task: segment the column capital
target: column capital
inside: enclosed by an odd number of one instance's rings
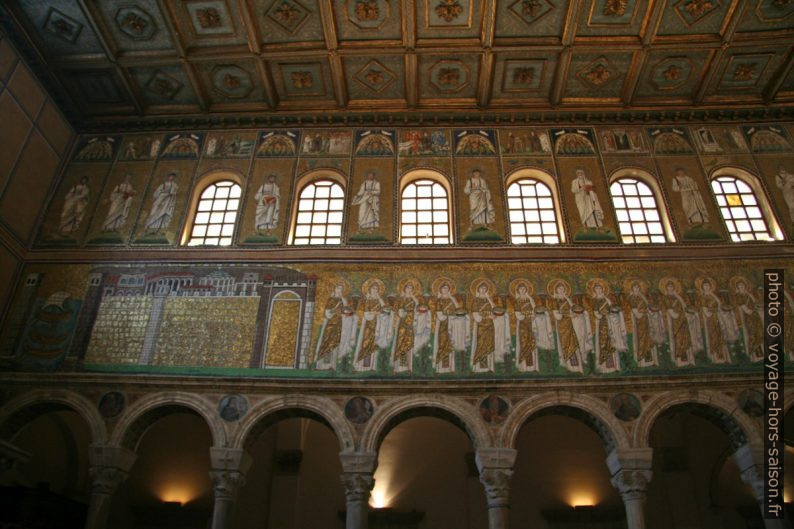
[[[245,484],[245,476],[242,472],[231,470],[211,470],[210,474],[213,484],[214,495],[216,500],[235,500],[240,487]]]
[[[246,475],[251,466],[253,460],[245,450],[237,448],[230,448],[220,447],[222,448],[210,447],[211,467],[213,471],[232,471],[239,472]]]
[[[128,472],[115,467],[97,466],[91,465],[88,470],[91,483],[91,490],[92,494],[96,494],[112,496],[120,485],[127,479]]]
[[[377,453],[361,452],[340,452],[339,456],[342,467],[344,473],[352,473],[373,474],[378,465],[378,457]]]
[[[644,499],[647,489],[648,484],[651,480],[652,474],[651,470],[626,469],[619,471],[612,476],[611,481],[612,485],[617,489],[624,501],[632,499]]]
[[[765,489],[763,478],[764,473],[763,468],[763,448],[759,446],[755,446],[748,443],[741,446],[734,452],[733,457],[740,472],[742,480],[752,488],[757,501],[763,501]]]
[[[375,481],[371,473],[347,472],[343,472],[340,477],[341,482],[345,489],[346,500],[350,502],[360,501],[367,502],[371,491],[374,486]]]
[[[509,507],[509,483],[513,473],[512,468],[485,468],[480,471],[480,480],[485,489],[489,508]]]
[[[491,447],[487,448],[481,448],[476,451],[475,456],[475,460],[477,467],[482,475],[483,469],[508,469],[512,472],[513,467],[517,453],[515,449],[510,448]]]

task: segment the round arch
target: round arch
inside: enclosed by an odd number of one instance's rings
[[[421,168],[414,168],[402,174],[399,179],[398,205],[397,209],[398,213],[398,239],[402,239],[403,207],[403,195],[407,186],[413,183],[423,180],[428,180],[438,184],[443,188],[446,193],[447,203],[447,216],[448,244],[454,244],[456,239],[455,228],[455,212],[453,187],[449,176],[441,172],[436,169],[419,167]]]
[[[673,226],[669,213],[669,205],[663,192],[657,176],[653,174],[646,169],[640,167],[628,166],[616,170],[611,173],[608,179],[610,187],[616,181],[623,178],[632,178],[640,181],[650,187],[654,195],[656,201],[661,223],[665,232],[665,236],[668,242],[676,242],[675,232]],[[610,191],[610,197],[612,197],[611,190]]]
[[[9,440],[15,436],[23,426],[44,413],[66,408],[76,412],[87,423],[91,436],[91,444],[105,444],[108,434],[105,423],[98,410],[98,406],[82,395],[68,390],[34,390],[18,396],[12,399],[0,408],[0,438]]]
[[[247,439],[258,423],[269,416],[281,412],[302,411],[322,418],[335,433],[340,444],[340,451],[352,451],[355,445],[353,430],[338,405],[329,398],[298,395],[284,395],[286,396],[268,398],[251,408],[243,419],[239,423],[230,437],[230,448],[244,448]]]
[[[724,176],[728,176],[739,179],[751,188],[756,198],[770,232],[771,237],[776,240],[784,240],[783,232],[771,206],[771,201],[763,186],[759,177],[744,168],[734,165],[722,165],[712,170],[709,176],[709,183],[718,178]]]
[[[560,199],[560,192],[557,179],[550,173],[544,170],[537,168],[525,167],[514,170],[506,175],[504,188],[506,194],[511,186],[521,180],[528,179],[535,180],[545,185],[551,192],[555,211],[556,223],[561,243],[565,243],[567,239],[562,206]],[[506,204],[510,203],[506,199]],[[508,218],[508,225],[510,223]]]
[[[193,394],[181,392],[164,392],[145,396],[128,407],[118,421],[110,437],[110,445],[115,446],[122,446],[131,450],[135,451],[140,440],[148,427],[161,417],[182,408],[186,408],[202,417],[210,431],[212,437],[213,447],[226,447],[226,435],[224,427],[214,405],[204,398]]]
[[[390,429],[396,426],[395,420],[401,415],[412,410],[425,409],[437,409],[454,417],[465,430],[476,450],[489,447],[493,444],[492,437],[490,433],[474,407],[464,401],[455,398],[438,395],[414,395],[392,400],[384,404],[376,410],[373,416],[367,424],[361,438],[361,451],[365,453],[377,453],[380,443]]]
[[[521,427],[534,416],[541,414],[546,410],[560,409],[573,411],[572,415],[594,429],[604,441],[606,453],[611,452],[615,448],[622,449],[631,447],[630,439],[626,431],[607,405],[594,397],[566,392],[537,395],[519,403],[511,411],[500,432],[499,438],[500,446],[514,448]]]
[[[198,203],[203,192],[210,185],[222,181],[231,181],[241,187],[241,197],[245,195],[245,184],[246,180],[243,174],[236,169],[226,168],[217,168],[208,171],[198,177],[192,190],[188,204],[188,215],[185,221],[180,240],[180,245],[185,245],[189,241],[192,228],[194,224],[197,212]]]
[[[719,393],[709,390],[702,390],[697,392],[675,393],[665,393],[654,397],[645,405],[635,427],[633,441],[635,447],[642,448],[650,447],[650,433],[656,420],[668,410],[674,407],[689,404],[701,405],[709,408],[721,415],[724,419],[732,421],[744,437],[747,443],[754,446],[762,446],[762,440],[761,435],[751,419],[742,411],[737,402]]]
[[[307,171],[297,177],[293,191],[292,203],[290,207],[289,228],[287,243],[292,245],[294,239],[299,207],[300,197],[307,185],[317,181],[328,180],[340,186],[344,195],[343,200],[347,202],[347,176],[335,169],[329,168],[319,168]],[[347,219],[343,218],[343,228]]]

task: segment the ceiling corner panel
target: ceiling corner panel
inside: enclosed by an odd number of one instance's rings
[[[86,17],[77,2],[55,2],[43,0],[24,0],[15,2],[17,9],[23,13],[31,27],[32,31],[43,44],[45,53],[56,56],[104,54],[104,50]]]

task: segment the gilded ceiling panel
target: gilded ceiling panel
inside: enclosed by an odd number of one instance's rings
[[[572,58],[568,71],[568,80],[566,84],[565,97],[573,97],[600,98],[605,97],[620,97],[628,70],[631,63],[632,53],[585,54],[576,55]]]
[[[340,41],[351,40],[355,41],[368,40],[400,40],[402,36],[402,3],[398,0],[336,0],[337,7],[334,11],[334,16]]]
[[[568,2],[560,0],[497,0],[495,37],[500,38],[562,36],[565,20]]]
[[[257,27],[260,41],[266,45],[294,42],[298,43],[323,42],[323,34],[322,23],[318,5],[316,0],[254,0],[248,2],[253,20]]]
[[[579,13],[577,29],[577,35],[586,36],[610,36],[639,35],[648,7],[648,0],[592,0],[584,3]]]
[[[381,55],[377,56],[344,57],[344,66],[346,74],[346,83],[351,100],[360,99],[364,100],[375,99],[404,99],[404,60],[402,55]]]
[[[96,8],[101,14],[101,19],[121,53],[125,53],[144,50],[173,50],[173,44],[168,27],[158,5],[155,0],[139,0],[134,3],[124,2],[96,2]]]
[[[649,53],[646,59],[645,64],[640,74],[636,95],[643,98],[656,98],[667,99],[675,97],[691,98],[697,89],[702,77],[702,72],[712,52],[705,50],[700,51],[694,50],[681,53],[677,50],[660,50]]]

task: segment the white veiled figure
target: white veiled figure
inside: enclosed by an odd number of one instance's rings
[[[130,183],[130,175],[127,174],[124,181],[116,185],[110,195],[109,200],[110,205],[102,227],[102,231],[113,232],[117,232],[122,229],[128,216],[130,207],[135,191]]]
[[[469,205],[470,207],[469,218],[471,226],[489,226],[495,222],[495,209],[492,203],[491,194],[486,182],[481,175],[481,171],[475,169],[465,185],[464,192],[469,198]]]
[[[255,219],[256,229],[259,231],[274,230],[277,226],[280,207],[280,190],[277,184],[275,175],[268,175],[267,181],[260,186],[255,195],[256,206]]]

